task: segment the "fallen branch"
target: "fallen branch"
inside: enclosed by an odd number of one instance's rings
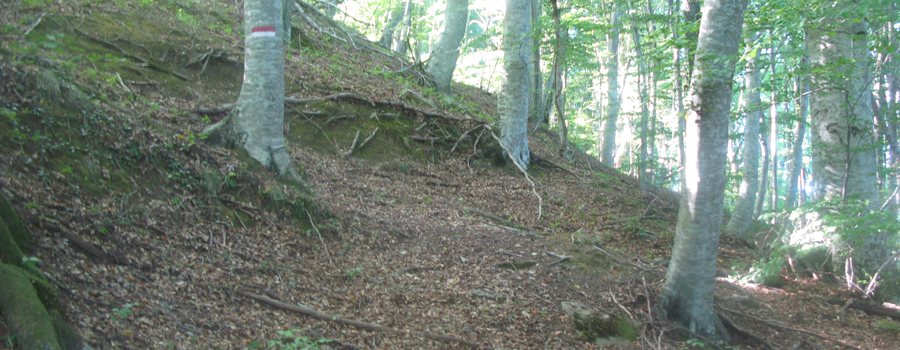
[[[785,325],[762,319],[758,317],[743,313],[718,306],[720,309],[736,315],[756,320],[770,326],[805,334],[820,338],[854,350],[861,350],[863,349],[855,346],[827,336],[810,331],[789,327]]]
[[[426,332],[396,329],[362,321],[343,318],[335,315],[328,315],[312,309],[296,305],[287,304],[261,295],[237,290],[237,294],[253,299],[273,307],[294,312],[317,319],[355,327],[369,331],[399,334],[410,334],[441,342],[450,344],[455,343],[478,349],[482,348],[486,349],[490,349],[474,342],[446,335]]]
[[[870,313],[890,317],[896,320],[900,320],[900,311],[888,308],[872,303],[855,300],[844,301],[837,299],[829,299],[825,301],[830,304],[858,309]]]

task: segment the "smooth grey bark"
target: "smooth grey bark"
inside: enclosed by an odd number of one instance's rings
[[[684,35],[690,44],[686,47],[684,58],[688,66],[686,72],[687,76],[683,83],[679,87],[679,92],[682,86],[690,86],[692,82],[694,70],[695,49],[698,36],[698,31],[694,30],[690,30]],[[681,0],[681,9],[684,20],[684,26],[691,28],[700,18],[700,12],[701,2],[698,0]],[[679,134],[679,155],[682,168],[681,175],[682,181],[684,178],[684,174],[683,170],[686,164],[685,138],[687,123],[686,118],[679,114],[678,122]],[[679,75],[678,79],[680,82],[683,78]],[[682,109],[687,108],[683,104]]]
[[[386,48],[391,48],[393,45],[395,30],[397,26],[403,18],[405,11],[405,6],[404,1],[398,1],[391,11],[388,19],[387,20],[381,36],[377,44]]]
[[[770,158],[769,143],[769,129],[767,128],[762,130],[761,141],[762,139],[762,159],[763,157],[762,171],[754,213],[754,219],[759,217],[763,213],[766,196],[768,189],[768,181],[769,177],[768,175],[771,156]]]
[[[533,59],[532,68],[533,80],[532,91],[533,89],[532,104],[530,114],[530,123],[535,126],[534,130],[538,130],[536,127],[543,123],[544,111],[546,107],[542,99],[543,87],[543,78],[540,65],[541,59],[541,49],[540,51],[541,37],[539,34],[535,34],[532,39],[533,41]],[[532,20],[532,24],[535,28],[538,26],[542,12],[541,0],[531,0]],[[534,31],[540,33],[539,28]]]
[[[798,203],[799,181],[800,176],[803,165],[803,141],[805,137],[809,100],[808,92],[810,88],[808,79],[798,77],[795,82],[796,89],[800,96],[798,103],[799,116],[794,129],[794,137],[792,151],[792,161],[785,203],[785,208],[789,209],[795,207]],[[805,56],[801,61],[801,65],[805,67],[807,64],[807,60]]]
[[[772,192],[769,209],[774,212],[778,210],[778,134],[777,129],[778,113],[777,92],[775,87],[776,71],[776,49],[774,44],[775,38],[772,38],[770,45],[770,63],[772,87],[771,86],[769,134],[770,139],[769,143],[771,158],[771,172]]]
[[[671,260],[661,292],[661,299],[656,309],[661,318],[674,321],[715,342],[727,342],[730,337],[715,312],[713,294],[720,228],[722,224],[725,180],[726,153],[731,104],[731,89],[747,0],[706,0],[703,7],[695,64],[695,77],[690,94],[689,119],[686,130],[686,160],[684,185],[676,230],[676,236]]]
[[[648,179],[647,164],[649,162],[648,149],[649,139],[648,122],[649,116],[647,82],[649,75],[647,72],[639,33],[637,25],[632,18],[632,34],[635,53],[635,57],[638,63],[637,87],[641,108],[641,115],[639,121],[639,137],[640,141],[639,148],[638,176],[640,185],[642,189],[646,188],[649,183]]]
[[[873,142],[869,79],[870,73],[866,47],[865,34],[867,30],[865,22],[828,16],[820,22],[820,27],[807,30],[807,45],[810,49],[809,60],[813,68],[824,68],[829,72],[813,76],[810,101],[813,173],[816,184],[817,198],[840,198],[857,197],[864,200],[877,199],[875,188],[875,157],[872,147]],[[857,36],[849,33],[863,33]]]
[[[866,39],[868,26],[863,18],[846,16],[826,16],[818,22],[820,26],[807,29],[806,45],[809,49],[809,62],[818,74],[812,75],[810,105],[813,175],[817,199],[848,201],[853,200],[867,201],[869,209],[878,210],[880,205],[876,185],[876,159],[872,126],[873,118],[871,104],[871,76],[869,52]],[[848,282],[855,283],[851,276],[870,276],[891,256],[890,233],[871,230],[871,233],[850,241],[841,238],[839,233],[830,237],[833,252],[850,252],[853,270],[836,254],[832,255],[838,268],[843,267],[847,273]],[[854,2],[839,8],[850,14],[854,13],[859,3]]]
[[[500,99],[498,106],[500,114],[501,136],[501,143],[510,152],[509,156],[523,168],[527,168],[530,160],[530,154],[527,137],[527,124],[529,113],[531,91],[529,82],[532,78],[530,71],[532,54],[531,25],[531,6],[528,1],[514,0],[506,0],[502,47],[504,52],[503,77]]]
[[[284,76],[283,1],[245,0],[244,9],[245,54],[243,83],[237,104],[229,116],[204,131],[213,142],[221,142],[231,147],[239,147],[245,150],[250,157],[258,161],[263,165],[274,170],[281,176],[299,182],[300,178],[293,166],[284,138],[284,99],[285,91]],[[274,27],[274,36],[254,34],[254,28],[267,28]]]
[[[444,22],[431,53],[426,70],[431,75],[434,80],[436,90],[442,94],[444,99],[452,99],[451,88],[452,78],[459,55],[459,49],[460,43],[464,37],[467,23],[468,7],[468,0],[448,0],[446,9]]]
[[[617,7],[611,14],[610,24],[611,29],[608,35],[608,52],[610,56],[607,61],[608,104],[603,134],[603,140],[601,154],[601,161],[605,164],[612,167],[614,164],[614,152],[616,144],[616,128],[620,105],[619,96],[618,79],[619,57],[618,53],[619,49],[619,20],[622,14]]]
[[[567,34],[563,31],[560,18],[560,11],[557,0],[550,0],[554,22],[555,44],[553,71],[554,90],[553,93],[554,98],[553,104],[555,108],[557,125],[560,147],[565,152],[568,148],[568,136],[565,113],[565,99],[566,79],[565,75],[566,65],[566,52],[565,47],[567,38]]]
[[[745,71],[746,80],[743,96],[743,109],[746,115],[744,130],[744,145],[741,153],[743,161],[742,163],[743,175],[740,183],[738,197],[732,214],[724,229],[725,234],[742,236],[747,233],[754,218],[754,208],[758,189],[759,163],[760,151],[759,134],[760,120],[762,116],[760,107],[761,101],[760,94],[761,80],[759,66],[759,54],[749,58]],[[749,35],[746,40],[746,47],[753,49],[753,43],[758,39],[755,32]]]

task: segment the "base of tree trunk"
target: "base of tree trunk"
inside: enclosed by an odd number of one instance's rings
[[[300,175],[295,169],[289,153],[286,146],[276,149],[270,149],[271,164],[261,164],[264,166],[276,172],[281,179],[289,182],[307,195],[314,197],[318,197],[314,190],[307,185]],[[238,134],[234,128],[233,119],[234,113],[240,113],[240,106],[235,106],[226,117],[203,130],[201,134],[204,138],[206,142],[214,146],[231,149],[237,149],[241,151],[245,151],[242,147],[238,147]]]

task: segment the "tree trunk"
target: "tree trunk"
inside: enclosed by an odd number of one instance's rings
[[[543,92],[543,77],[541,71],[541,52],[540,48],[541,42],[541,35],[534,35],[532,39],[533,41],[533,62],[532,67],[533,81],[532,104],[530,114],[530,122],[535,128],[543,122],[544,111],[546,107],[542,98]],[[533,26],[537,27],[539,23],[542,11],[541,0],[530,0],[532,13],[532,22]],[[540,29],[535,29],[536,32],[540,32]]]
[[[864,201],[870,210],[879,208],[879,198],[876,189],[876,161],[873,132],[870,128],[873,122],[871,105],[870,64],[866,38],[867,23],[859,18],[835,16],[825,16],[819,23],[819,27],[807,29],[807,46],[810,50],[809,59],[814,71],[823,73],[813,75],[810,102],[813,174],[816,185],[817,199],[838,200],[844,204],[852,200]],[[891,256],[890,233],[871,230],[869,234],[850,240],[841,237],[840,232],[830,237],[833,251],[849,250],[856,272],[847,268],[848,276],[871,276]],[[843,9],[854,16],[852,5],[846,5]],[[835,253],[838,268],[843,264]]]
[[[265,166],[274,170],[282,177],[303,184],[293,166],[284,138],[284,48],[282,19],[283,10],[282,1],[246,0],[244,10],[245,54],[245,63],[243,83],[236,107],[228,117],[203,132],[209,136],[209,140],[245,150],[249,156]]]
[[[408,51],[410,32],[411,34],[412,16],[412,8],[413,4],[412,0],[407,0],[403,16],[406,20],[396,43],[394,51],[402,55],[406,55]]]
[[[604,126],[601,159],[603,163],[614,167],[614,152],[616,144],[615,140],[616,136],[617,122],[620,104],[618,86],[618,70],[619,26],[619,20],[622,13],[618,11],[617,4],[611,16],[611,28],[608,37],[608,51],[610,56],[607,61],[608,73],[607,71],[608,87],[608,105],[606,118]]]
[[[404,1],[398,1],[391,11],[384,28],[381,36],[377,44],[386,48],[391,48],[393,45],[395,30],[397,26],[403,18],[405,11]]]
[[[763,213],[766,196],[768,189],[768,174],[770,161],[769,142],[769,128],[762,131],[762,151],[763,157],[762,172],[758,189],[757,199],[755,204],[754,215],[754,219],[758,218]]]
[[[744,129],[744,145],[742,150],[743,170],[737,201],[729,221],[723,230],[727,234],[742,236],[747,233],[754,218],[754,208],[758,187],[760,147],[759,138],[759,130],[761,115],[761,104],[760,91],[761,81],[759,67],[759,54],[749,56],[746,71],[746,83],[743,99],[746,117]],[[746,47],[753,49],[757,37],[756,33],[751,33],[746,40]]]
[[[467,22],[468,8],[468,0],[448,0],[445,15],[444,23],[433,48],[428,62],[427,71],[433,78],[437,91],[441,93],[444,99],[448,100],[452,99],[451,89],[452,77],[456,66],[456,62],[459,55],[459,46],[461,41],[464,37]]]
[[[501,120],[501,141],[504,147],[510,152],[509,156],[523,168],[528,166],[530,159],[530,154],[527,137],[527,129],[529,98],[531,94],[529,81],[532,77],[529,71],[532,53],[531,26],[531,6],[529,2],[517,0],[506,0],[506,11],[504,21],[504,32],[502,45],[504,53],[504,71],[500,100],[498,104]]]
[[[806,129],[806,124],[809,102],[809,80],[798,77],[795,83],[797,91],[800,96],[798,103],[799,116],[794,131],[794,138],[792,152],[792,160],[789,180],[786,197],[785,208],[794,208],[798,201],[799,181],[800,174],[803,167],[803,142]],[[801,63],[804,68],[808,63],[805,56]]]
[[[554,86],[554,104],[556,112],[557,127],[559,134],[560,147],[563,152],[568,149],[568,138],[564,102],[565,81],[564,72],[566,63],[565,62],[565,42],[567,34],[563,32],[560,19],[560,10],[556,0],[550,0],[553,12],[555,39],[556,37],[554,57],[553,74],[555,83]]]
[[[726,150],[735,59],[739,47],[746,0],[706,0],[704,5],[695,63],[696,80],[692,85],[690,101],[690,121],[687,128],[685,177],[672,257],[657,309],[662,318],[674,321],[715,342],[727,342],[730,337],[715,313],[713,295],[719,236],[723,214]]]
[[[648,156],[648,122],[649,116],[648,107],[647,78],[648,76],[644,60],[640,37],[637,26],[634,19],[632,19],[632,33],[636,57],[638,64],[637,87],[641,108],[641,114],[639,122],[639,136],[640,142],[639,149],[638,174],[639,182],[642,189],[645,189],[648,185],[648,174],[647,170]]]
[[[772,42],[770,42],[770,58],[771,80],[772,84],[771,89],[770,121],[769,125],[770,129],[769,134],[770,139],[769,146],[769,151],[771,155],[771,172],[772,192],[770,209],[774,212],[778,210],[778,146],[777,142],[778,138],[777,127],[778,108],[776,88],[775,89],[776,69],[776,58],[774,42],[775,38],[772,38]]]

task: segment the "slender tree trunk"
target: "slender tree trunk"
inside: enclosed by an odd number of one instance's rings
[[[640,97],[641,113],[639,124],[639,136],[640,142],[639,149],[638,176],[642,190],[648,186],[648,175],[647,171],[648,155],[647,149],[649,141],[648,123],[649,115],[648,109],[647,78],[648,76],[643,55],[640,37],[637,25],[633,19],[632,24],[632,33],[636,58],[638,62],[637,87],[638,93]]]
[[[504,77],[502,85],[501,99],[498,105],[501,116],[501,141],[504,147],[511,152],[510,156],[523,168],[528,166],[530,158],[527,136],[527,128],[529,101],[531,94],[529,81],[533,78],[530,71],[532,53],[531,24],[531,6],[529,2],[517,0],[506,0],[506,11],[504,22],[503,48],[504,52]]]
[[[614,152],[616,144],[616,126],[618,118],[620,102],[619,99],[618,82],[619,54],[618,56],[619,42],[619,18],[622,16],[618,9],[618,5],[612,5],[616,7],[611,15],[611,28],[608,37],[608,51],[610,56],[607,61],[608,103],[606,118],[604,123],[603,140],[601,155],[602,162],[610,166],[614,166]]]
[[[533,62],[532,66],[533,80],[533,86],[532,107],[530,115],[530,123],[535,127],[543,123],[544,111],[546,107],[542,98],[543,92],[543,77],[541,71],[541,38],[540,34],[535,34],[532,39],[533,41]],[[532,22],[533,26],[537,27],[540,22],[540,17],[542,13],[541,0],[530,0],[532,13]],[[536,28],[534,32],[541,33],[540,29]]]
[[[758,191],[757,199],[754,211],[754,219],[757,219],[764,211],[764,206],[767,196],[766,196],[768,188],[768,174],[770,162],[769,139],[769,129],[762,130],[762,148],[763,158],[762,173],[760,179],[760,183]]]
[[[681,86],[686,87],[692,85],[692,76],[694,73],[694,54],[699,32],[694,28],[696,24],[700,19],[700,9],[702,4],[700,0],[681,0],[681,9],[683,14],[685,25],[690,28],[685,37],[689,43],[686,48],[684,58],[688,66],[686,72],[687,76],[684,82]],[[685,140],[687,117],[679,116],[679,151],[682,172],[681,177],[683,181],[684,178],[683,172],[686,166]]]
[[[404,1],[398,1],[391,11],[388,19],[387,20],[381,36],[378,42],[379,45],[386,48],[391,48],[393,45],[395,30],[397,26],[403,18],[405,11]]]
[[[561,27],[560,14],[560,10],[556,0],[550,0],[553,12],[555,39],[556,37],[555,48],[553,70],[555,85],[554,104],[556,112],[558,132],[561,149],[564,153],[568,148],[568,137],[565,113],[564,99],[565,83],[564,71],[566,66],[565,57],[566,53],[565,48],[565,40],[567,35],[563,33],[563,28]]]
[[[769,134],[770,139],[769,146],[769,151],[771,155],[772,177],[772,193],[770,209],[774,212],[778,210],[778,141],[777,123],[778,111],[777,94],[775,86],[776,72],[776,57],[774,43],[774,37],[770,47],[770,61],[772,88],[770,100],[771,101],[770,110],[770,121],[769,125],[770,129]]]
[[[744,146],[742,150],[743,170],[737,201],[731,216],[723,231],[727,234],[742,236],[747,233],[754,218],[754,208],[758,186],[760,146],[759,139],[759,123],[762,116],[760,92],[761,82],[759,67],[759,55],[753,55],[747,60],[745,90],[743,95],[744,109],[746,116],[744,131]],[[757,37],[756,33],[751,33],[746,40],[746,47],[753,48]]]
[[[799,77],[796,80],[795,85],[799,95],[798,104],[799,115],[794,130],[794,139],[793,143],[791,169],[786,198],[785,208],[793,208],[798,201],[799,179],[803,165],[803,141],[805,136],[809,101],[808,95],[809,89],[809,80]],[[807,64],[805,56],[801,63],[804,68]]]
[[[442,94],[444,99],[448,100],[452,99],[451,88],[452,78],[456,65],[459,54],[459,46],[462,39],[464,38],[467,21],[468,9],[468,0],[448,0],[445,14],[445,18],[443,26],[432,50],[427,67],[427,72],[433,77],[436,88],[436,90]]]
[[[408,53],[409,43],[412,27],[412,20],[413,0],[408,0],[405,7],[404,14],[405,22],[403,27],[401,28],[401,32],[395,47],[394,51],[404,56]]]
[[[726,151],[730,118],[731,88],[747,0],[705,0],[695,61],[696,80],[692,85],[690,101],[690,120],[687,128],[685,177],[672,257],[661,292],[661,298],[657,308],[662,318],[672,320],[705,337],[721,343],[729,341],[729,336],[715,312],[713,295],[719,236],[723,215]]]

